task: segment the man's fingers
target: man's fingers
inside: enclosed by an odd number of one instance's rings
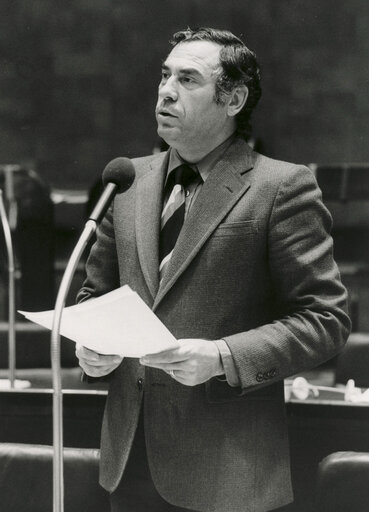
[[[99,354],[81,345],[76,345],[76,355],[78,358],[83,359],[87,361],[97,361],[99,358]]]
[[[176,348],[175,350],[170,350],[157,353],[153,354],[149,354],[144,356],[140,359],[140,363],[144,365],[148,365],[149,366],[162,368],[161,365],[171,363],[179,363],[187,360],[189,356],[183,353],[180,349]]]
[[[80,361],[80,363],[84,363],[93,366],[98,366],[98,367],[118,364],[122,361],[122,357],[117,355],[106,355],[97,353],[83,346],[76,347],[76,355]]]
[[[191,370],[191,366],[190,365],[186,365],[186,361],[180,361],[178,362],[174,361],[172,362],[150,362],[150,364],[144,364],[144,366],[149,366],[152,368],[160,369],[163,370],[168,373],[172,370],[174,370],[179,371],[177,370],[185,371],[187,372]]]
[[[164,351],[160,353],[147,355],[141,358],[141,364],[164,371],[170,375],[176,380],[181,383],[190,386],[201,384],[207,381],[214,376],[224,373],[219,350],[214,342],[210,340],[198,339],[181,339],[179,346],[174,349]]]
[[[101,377],[106,375],[112,372],[118,365],[93,366],[86,363],[81,363],[80,365],[82,369],[85,373],[91,377]]]
[[[119,356],[111,355],[100,355],[98,359],[96,360],[86,360],[90,365],[95,366],[111,366],[117,364],[119,364],[122,360],[123,359]]]

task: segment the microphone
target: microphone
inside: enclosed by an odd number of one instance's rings
[[[15,173],[21,170],[21,166],[17,164],[8,164],[0,166],[0,168],[4,175],[4,191],[8,206],[8,220],[11,231],[15,231],[17,224],[18,211],[17,202],[15,197],[14,180],[14,173]]]
[[[135,178],[135,171],[132,163],[130,159],[123,157],[118,157],[108,163],[103,172],[102,180],[105,188],[93,210],[89,216],[89,219],[99,223],[102,219],[116,194],[124,192],[130,188]]]
[[[17,164],[7,164],[0,167],[4,174],[5,179],[4,188],[5,196],[9,201],[14,200],[14,189],[13,174],[21,170],[21,166]]]

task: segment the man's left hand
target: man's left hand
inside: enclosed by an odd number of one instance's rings
[[[155,368],[161,369],[172,376],[176,380],[184,385],[193,386],[203,383],[215,376],[224,374],[223,366],[217,345],[212,340],[194,339],[180,339],[178,347],[157,353],[144,356],[140,360],[141,364]]]

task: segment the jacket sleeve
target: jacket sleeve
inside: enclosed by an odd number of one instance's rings
[[[304,167],[294,167],[279,186],[270,215],[268,233],[269,268],[275,292],[276,298],[284,311],[283,316],[249,331],[229,336],[224,338],[230,349],[237,369],[243,392],[251,391],[255,386],[269,384],[318,365],[331,358],[342,348],[347,339],[351,325],[346,310],[347,293],[341,282],[338,268],[333,258],[333,243],[330,234],[332,223],[331,216],[322,202],[320,190],[312,173]]]
[[[78,293],[76,301],[81,302],[87,300],[92,297],[100,296],[120,286],[118,262],[113,225],[113,208],[111,207],[107,212],[97,231],[96,241],[92,247],[86,265],[86,278],[81,289]]]
[[[96,241],[92,247],[86,265],[86,278],[82,286],[77,295],[76,302],[79,303],[94,297],[99,296],[119,287],[119,275],[118,262],[114,236],[112,206],[107,212],[97,231]],[[101,377],[91,377],[82,372],[81,381],[91,383],[109,381],[111,374]]]

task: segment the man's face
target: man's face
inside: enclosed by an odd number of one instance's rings
[[[184,158],[192,155],[205,154],[214,148],[232,133],[234,120],[227,115],[227,106],[216,104],[215,99],[215,86],[219,65],[219,55],[221,46],[215,43],[206,41],[192,41],[181,43],[175,46],[165,61],[162,68],[162,77],[159,87],[156,114],[158,125],[158,133],[168,144],[177,149]]]

